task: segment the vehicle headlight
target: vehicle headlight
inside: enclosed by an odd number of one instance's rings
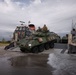
[[[33,45],[29,44],[27,45],[31,47]]]

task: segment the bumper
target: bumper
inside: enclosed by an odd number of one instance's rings
[[[20,47],[20,51],[21,49],[26,51],[31,52],[31,48],[30,47],[18,46]]]

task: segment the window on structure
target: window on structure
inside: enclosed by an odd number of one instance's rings
[[[18,30],[20,30],[20,27],[18,27]]]
[[[22,26],[22,30],[25,30],[24,26],[23,28]]]
[[[23,26],[22,29],[23,31]]]
[[[22,30],[22,27],[20,27],[20,30]]]

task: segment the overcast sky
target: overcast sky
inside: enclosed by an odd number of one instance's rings
[[[51,32],[52,31],[59,33],[65,33],[70,32],[72,23],[72,18],[75,24],[76,20],[76,0],[0,0],[0,37],[5,37],[3,38],[11,36],[14,31],[16,27],[16,26],[20,24],[19,22],[20,20],[26,22],[24,23],[28,24],[28,21],[32,21],[30,22],[36,25],[36,27],[41,26],[41,27],[45,24],[47,25]]]

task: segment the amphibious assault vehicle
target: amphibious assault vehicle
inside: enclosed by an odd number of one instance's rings
[[[23,39],[27,36],[30,36],[31,35],[31,31],[35,31],[35,26],[32,24],[27,25],[29,26],[22,24],[25,22],[21,21],[20,20],[21,24],[21,25],[16,26],[16,28],[13,33],[13,38],[12,36],[11,43],[9,45],[5,46],[5,48],[3,49],[7,50],[13,47],[17,47],[18,46],[17,43],[18,41]]]

